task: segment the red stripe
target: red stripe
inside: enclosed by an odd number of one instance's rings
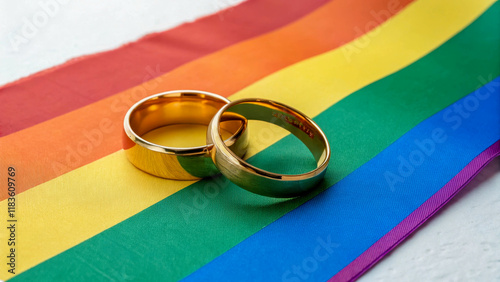
[[[336,0],[328,3],[304,17],[280,29],[229,47],[185,64],[166,74],[141,85],[129,89],[45,122],[0,138],[0,153],[6,160],[16,159],[16,166],[22,170],[38,172],[31,177],[26,178],[17,191],[19,193],[75,169],[91,163],[120,149],[123,118],[127,109],[140,99],[153,94],[171,89],[201,89],[220,94],[226,97],[259,80],[287,66],[338,47],[344,42],[349,42],[382,22],[375,22],[371,11],[380,11],[387,8],[391,0],[375,0],[368,4],[361,0]],[[389,17],[414,0],[401,0],[398,7],[390,12]],[[7,193],[0,195],[0,200],[7,198]],[[78,151],[84,146],[88,151]],[[108,125],[103,127],[103,121],[107,121]],[[362,31],[355,27],[366,27]],[[285,46],[295,46],[292,48],[282,48]],[[109,84],[113,83],[111,74]]]
[[[149,35],[137,41],[114,50],[72,60],[62,65],[0,88],[0,136],[4,136],[79,108],[137,85],[167,72],[185,63],[236,43],[276,29],[309,13],[328,1],[324,0],[251,0],[222,12],[223,16],[216,14],[203,18],[193,23],[188,23],[167,31]]]

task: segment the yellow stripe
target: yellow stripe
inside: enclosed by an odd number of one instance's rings
[[[492,4],[493,0],[468,1],[447,0],[419,0],[376,29],[355,41],[337,49],[291,66],[267,77],[235,94],[230,98],[263,97],[279,101],[297,108],[311,116],[315,116],[349,94],[410,64],[439,46],[468,25]],[[139,171],[127,162],[122,150],[40,185],[17,196],[18,235],[18,273],[64,251],[130,217],[194,182],[170,181],[153,177]],[[285,136],[282,132],[271,129],[274,134],[268,135],[268,142],[261,142],[263,138],[253,137],[250,156],[256,153]],[[7,211],[7,201],[1,201],[0,211]],[[7,248],[2,247],[0,257],[7,257]],[[11,277],[4,271],[0,274],[4,278]],[[0,242],[6,242],[4,231]],[[253,44],[249,41],[241,44]]]

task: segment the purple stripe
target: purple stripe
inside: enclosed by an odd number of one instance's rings
[[[462,189],[467,184],[493,159],[500,154],[500,140],[499,140],[481,153],[475,158],[443,187],[426,201],[395,227],[364,252],[348,265],[331,278],[329,281],[351,281],[358,278],[407,237],[415,230],[432,216]]]

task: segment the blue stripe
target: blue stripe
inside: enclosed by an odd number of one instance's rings
[[[187,277],[185,281],[210,280],[238,281],[273,280],[293,281],[329,279],[394,227],[442,187],[474,158],[500,138],[500,76],[496,79],[441,111],[418,125],[374,158],[335,185],[261,230]],[[315,120],[322,126],[329,122],[320,115]]]

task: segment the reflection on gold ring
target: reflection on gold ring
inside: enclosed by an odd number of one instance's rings
[[[190,147],[174,147],[157,144],[143,138],[145,134],[161,127],[172,125],[208,125],[212,118],[220,108],[229,103],[226,98],[212,93],[190,90],[180,90],[161,93],[146,98],[138,102],[130,108],[125,117],[124,122],[123,147],[130,162],[143,171],[160,177],[181,180],[193,180],[217,174],[218,170],[214,165],[209,154],[213,144]],[[227,118],[222,124],[223,130],[228,131],[231,135],[225,142],[238,156],[242,156],[246,153],[247,143],[246,120],[239,118]]]
[[[288,106],[274,101],[263,99],[243,99],[226,104],[213,118],[209,126],[206,142],[214,144],[211,154],[214,163],[224,176],[242,188],[258,194],[272,197],[287,198],[303,195],[313,188],[324,176],[330,160],[330,147],[326,137],[318,125],[304,114]],[[272,173],[256,167],[244,161],[238,154],[225,144],[221,136],[222,122],[226,116],[237,117],[241,119],[258,120],[273,123],[289,131],[302,141],[312,153],[317,163],[317,169],[301,174],[292,175]]]

